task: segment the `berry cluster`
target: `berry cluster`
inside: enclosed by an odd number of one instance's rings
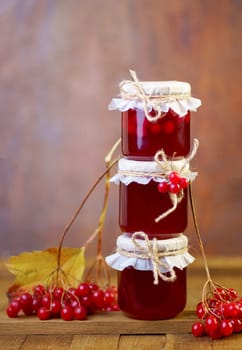
[[[175,194],[179,193],[182,189],[186,189],[188,187],[189,183],[189,182],[188,178],[180,176],[178,172],[173,171],[171,172],[170,172],[166,180],[163,181],[158,184],[158,191],[161,193],[165,193],[169,192]]]
[[[115,311],[119,310],[117,302],[117,288],[113,286],[109,287],[104,290],[98,287],[98,285],[93,283],[80,283],[77,288],[70,288],[66,291],[62,287],[46,288],[42,285],[37,285],[33,287],[33,293],[25,292],[11,300],[6,310],[7,315],[12,318],[17,316],[21,311],[27,316],[36,314],[40,320],[46,320],[52,318],[61,318],[66,321],[69,321],[74,319],[78,320],[82,320],[86,319],[87,315],[100,311]]]
[[[239,297],[237,291],[231,288],[227,289],[220,287],[218,287],[213,290],[210,297],[203,302],[198,303],[196,310],[196,314],[200,320],[192,324],[192,332],[194,336],[199,337],[205,335],[207,335],[213,339],[217,339],[231,335],[233,333],[238,333],[242,331],[242,298]]]

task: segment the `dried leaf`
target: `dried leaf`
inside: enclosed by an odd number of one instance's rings
[[[10,289],[11,293],[19,289],[29,289],[33,286],[41,283],[45,285],[50,282],[52,274],[56,271],[57,265],[58,248],[50,248],[43,251],[24,252],[17,256],[12,256],[6,265],[8,269],[15,277],[14,285]],[[62,273],[67,279],[72,281],[74,287],[82,278],[85,267],[85,259],[84,255],[85,251],[84,247],[80,248],[62,248],[60,264]]]

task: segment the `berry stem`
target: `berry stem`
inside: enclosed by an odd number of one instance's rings
[[[106,165],[106,169],[99,177],[91,187],[85,196],[81,203],[77,209],[64,229],[62,233],[58,248],[57,263],[57,274],[61,267],[61,253],[64,240],[70,228],[74,222],[88,199],[96,187],[105,176],[106,176],[110,177],[110,171],[114,165],[118,162],[119,158],[115,159],[114,161],[110,161],[113,153],[116,149],[120,143],[121,139],[119,139],[112,148],[111,150],[105,158]],[[95,232],[96,234],[92,237],[94,238],[103,226],[106,214],[107,199],[105,199],[104,204],[104,209],[103,209],[99,220],[99,224],[98,228]],[[106,189],[107,187],[107,178],[106,180]],[[108,197],[108,194],[105,194],[105,197]],[[98,245],[101,246],[101,242],[100,241]],[[86,241],[89,243],[90,241],[91,240]],[[99,241],[101,240],[99,236]],[[107,188],[106,191],[107,193]]]
[[[210,273],[208,265],[207,257],[206,256],[203,242],[201,236],[198,224],[195,206],[192,191],[192,185],[190,180],[189,183],[189,195],[192,213],[193,220],[195,228],[196,235],[198,240],[204,263],[205,270],[207,278],[207,282],[213,284]]]
[[[94,233],[94,237],[93,238],[98,234],[97,254],[96,259],[94,263],[89,270],[87,274],[87,278],[90,276],[91,272],[94,268],[96,265],[97,270],[96,271],[96,281],[99,282],[101,276],[101,272],[103,268],[104,270],[105,277],[106,279],[108,284],[110,284],[110,275],[104,258],[102,252],[103,229],[107,212],[108,205],[108,201],[110,190],[110,173],[111,167],[109,166],[113,163],[112,160],[113,153],[114,153],[120,143],[121,139],[119,139],[114,145],[110,151],[106,156],[105,159],[106,168],[105,177],[106,175],[105,182],[105,191],[103,205],[100,217],[99,218],[98,226]],[[91,240],[88,240],[86,244],[91,242]]]

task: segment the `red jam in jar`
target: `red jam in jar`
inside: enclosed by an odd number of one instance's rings
[[[144,111],[139,109],[130,109],[122,113],[122,154],[130,159],[152,159],[157,151],[163,149],[168,157],[171,158],[175,155],[177,157],[183,157],[189,154],[190,148],[190,112],[188,111],[186,115],[180,116],[170,109],[166,114],[155,122],[149,121],[146,116]]]
[[[155,320],[172,318],[178,315],[184,308],[186,304],[186,267],[182,270],[175,268],[174,269],[176,273],[176,280],[172,282],[167,282],[159,278],[159,284],[155,285],[153,282],[153,271],[143,271],[137,270],[130,266],[121,271],[118,272],[118,302],[121,310],[128,316],[132,318],[146,320]]]
[[[158,183],[152,180],[147,184],[145,185],[133,182],[127,185],[120,183],[119,206],[119,222],[121,230],[131,235],[134,232],[139,231],[143,231],[151,238],[165,239],[183,232],[187,225],[187,191],[185,188],[183,198],[174,211],[156,223],[155,219],[172,207],[172,204],[168,193],[162,194],[157,190]]]
[[[163,175],[161,170],[153,170],[157,177],[157,171],[160,179],[154,178],[152,172],[146,172],[146,165],[140,172],[140,166],[136,165],[135,169],[127,167],[118,171],[116,183],[120,182],[119,217],[120,228],[125,234],[118,236],[122,240],[124,236],[128,239],[120,248],[117,241],[117,252],[107,258],[107,263],[118,271],[118,299],[120,308],[127,316],[138,319],[151,320],[168,319],[176,316],[184,309],[186,302],[186,267],[192,260],[187,255],[182,264],[182,254],[178,248],[187,248],[187,241],[185,236],[181,234],[187,226],[187,189],[183,187],[183,196],[173,211],[157,222],[155,220],[174,206],[169,193],[161,193],[158,189],[158,183]],[[183,82],[172,81],[162,82],[140,82],[134,71],[129,71],[133,80],[120,82],[120,98],[113,98],[109,106],[110,111],[117,109],[122,112],[121,132],[122,152],[124,156],[121,160],[140,163],[160,163],[155,156],[158,151],[163,150],[163,162],[165,157],[172,162],[186,157],[190,151],[190,111],[194,111],[201,105],[201,101],[192,97],[190,84]],[[157,252],[156,247],[151,245],[156,243],[168,245],[164,247],[164,253],[169,244],[174,245],[171,250],[172,254],[164,258],[165,264],[169,260],[168,268],[163,271],[175,271],[177,278],[167,281],[164,276],[159,276],[157,285],[157,272],[163,265],[155,265],[162,255],[152,257],[153,251]],[[148,250],[147,255],[142,257],[144,250],[137,256],[137,245],[130,248],[130,242],[134,242],[134,235],[142,233],[146,238],[142,241],[147,243]],[[175,264],[170,259],[175,250],[180,256],[173,255]],[[144,172],[144,181],[133,177],[141,177]],[[185,243],[176,243],[181,239]],[[170,169],[165,175],[170,176]],[[165,276],[169,277],[169,273],[164,272]],[[154,284],[154,274],[156,278]]]

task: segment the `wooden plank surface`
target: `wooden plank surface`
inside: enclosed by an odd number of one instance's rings
[[[173,319],[157,321],[148,321],[129,319],[120,312],[113,312],[97,314],[90,316],[86,321],[76,321],[64,322],[60,319],[53,319],[46,321],[40,321],[36,316],[26,317],[25,316],[9,319],[2,310],[0,317],[0,334],[9,335],[14,334],[18,335],[25,334],[92,334],[146,334],[187,333],[191,328],[192,323],[196,317],[194,311],[185,311],[179,316]]]
[[[0,349],[15,350],[37,349],[44,350],[53,349],[100,350],[147,349],[154,350],[158,349],[171,350],[209,350],[242,350],[242,333],[216,341],[212,341],[208,337],[194,338],[190,331],[192,322],[196,319],[194,308],[196,304],[201,298],[201,289],[205,279],[203,267],[199,260],[189,269],[188,280],[188,300],[186,309],[182,314],[172,320],[152,321],[145,321],[135,320],[125,317],[121,312],[117,312],[93,315],[85,321],[77,321],[65,322],[59,319],[40,321],[35,317],[19,317],[15,319],[10,319],[6,316],[4,311],[7,301],[5,294],[6,289],[12,282],[12,277],[0,265]],[[215,280],[228,287],[236,288],[242,295],[242,258],[227,259],[227,264],[225,258],[219,259],[210,259],[210,270]]]

